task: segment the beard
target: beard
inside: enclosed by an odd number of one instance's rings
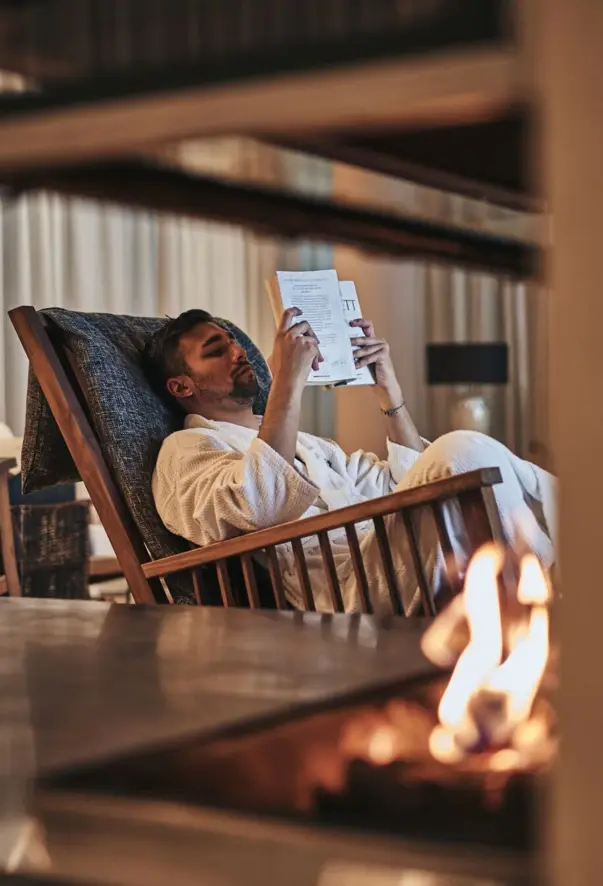
[[[224,383],[213,385],[211,380],[199,378],[191,373],[189,376],[195,385],[199,405],[212,403],[216,404],[233,401],[244,406],[252,406],[259,391],[259,385],[255,374],[252,369],[249,373],[241,373],[230,380],[230,390]]]
[[[253,403],[259,391],[259,384],[253,371],[247,374],[241,374],[233,380],[233,387],[230,394],[230,398],[242,403]]]

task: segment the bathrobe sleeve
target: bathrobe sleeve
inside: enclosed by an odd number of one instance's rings
[[[386,495],[393,492],[406,473],[415,463],[421,454],[415,450],[395,443],[387,439],[388,460],[381,460],[374,454],[360,450],[353,453],[346,460],[346,471],[360,494],[368,498],[373,498],[380,495]]]
[[[214,435],[193,430],[185,430],[172,435],[162,445],[153,477],[153,494],[159,516],[170,531],[201,546],[251,531],[299,519],[318,498],[319,490],[267,444],[258,438],[254,439],[246,453],[240,453]]]

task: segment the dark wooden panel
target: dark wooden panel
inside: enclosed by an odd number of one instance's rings
[[[82,99],[99,100],[108,95],[124,96],[193,85],[308,70],[395,56],[409,57],[460,46],[510,41],[510,23],[505,0],[421,0],[373,0],[369,3],[354,0],[304,0],[98,0],[26,0],[20,3],[0,3],[0,67],[34,77],[53,90],[54,95],[38,97],[38,104],[49,98],[64,103]]]

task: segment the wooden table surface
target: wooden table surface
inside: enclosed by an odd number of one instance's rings
[[[419,650],[421,620],[177,607],[137,607],[87,602],[0,599],[0,850],[27,807],[37,775],[197,734],[209,734],[226,726],[400,682],[430,669]],[[319,831],[217,811],[151,804],[123,798],[117,801],[83,797],[81,802],[36,794],[35,809],[42,817],[55,874],[72,876],[77,883],[126,882],[131,886],[161,886],[174,877],[181,886],[209,883],[255,886],[286,881],[295,886],[363,886],[423,882],[439,886],[460,883],[476,886],[505,886],[535,882],[518,859],[487,855],[473,847],[466,852],[390,839]],[[76,840],[69,837],[74,828],[82,833]]]
[[[419,651],[420,621],[352,616],[337,616],[180,607],[135,607],[76,601],[0,599],[0,741],[5,751],[0,756],[0,816],[18,810],[36,774],[171,740],[190,733],[211,732],[228,724],[354,692],[370,685],[383,685],[421,672],[428,666]]]

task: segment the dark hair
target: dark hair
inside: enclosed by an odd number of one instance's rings
[[[163,389],[168,379],[188,372],[188,367],[180,351],[179,345],[181,337],[198,324],[216,322],[214,317],[207,311],[200,309],[192,309],[183,313],[177,318],[168,320],[152,337],[146,345],[143,356],[143,363],[144,369],[152,384],[159,390]]]

